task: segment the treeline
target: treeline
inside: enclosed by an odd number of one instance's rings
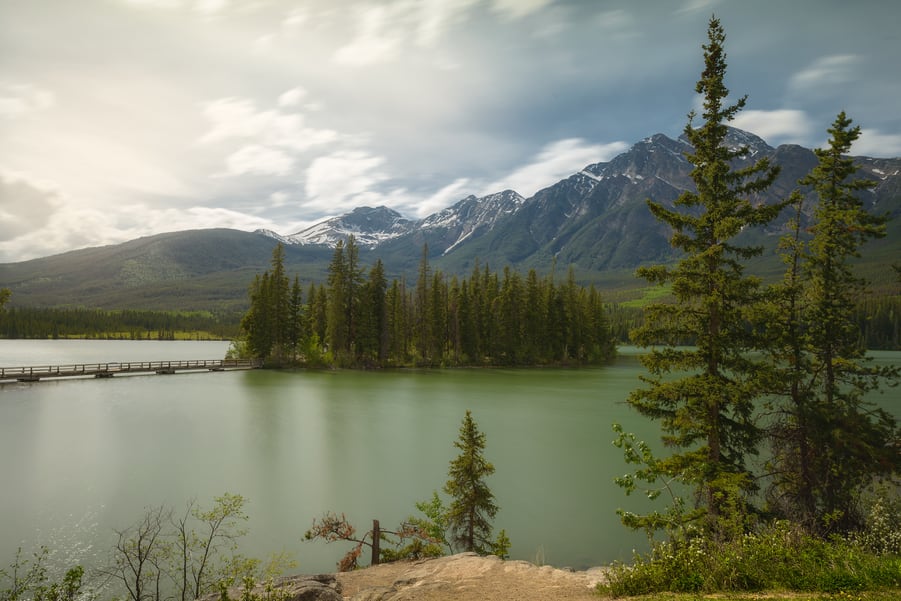
[[[231,339],[237,335],[240,315],[216,315],[204,312],[168,312],[137,310],[126,310],[110,311],[95,309],[67,308],[9,307],[0,313],[0,338],[15,339],[80,338],[145,340],[150,339],[170,340],[179,339]]]
[[[856,310],[855,318],[860,329],[861,343],[865,348],[881,350],[901,350],[901,295],[891,297],[880,297],[867,299],[859,303]]]
[[[857,303],[853,318],[859,329],[859,342],[862,347],[872,350],[887,350],[894,351],[901,350],[901,296],[881,296],[868,298]],[[644,324],[644,308],[618,304],[611,304],[606,307],[608,324],[613,338],[618,344],[631,344],[630,332]]]
[[[416,283],[411,286],[403,279],[388,281],[380,259],[368,271],[358,264],[358,248],[352,236],[335,247],[326,284],[310,284],[304,295],[296,276],[292,285],[283,267],[284,252],[280,244],[274,251],[270,270],[255,278],[250,289],[251,307],[242,321],[243,338],[235,346],[235,354],[263,358],[274,364],[358,366],[574,365],[597,364],[610,359],[615,351],[600,294],[594,287],[586,288],[576,284],[572,271],[561,284],[551,276],[540,278],[533,269],[525,277],[507,268],[501,274],[477,265],[468,279],[430,270],[425,248]]]

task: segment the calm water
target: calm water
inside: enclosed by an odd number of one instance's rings
[[[254,557],[285,549],[296,557],[300,572],[330,571],[347,547],[300,541],[312,520],[326,510],[342,511],[364,531],[373,517],[389,528],[416,511],[413,503],[442,488],[463,414],[469,408],[487,438],[486,456],[498,469],[488,481],[501,508],[494,525],[508,530],[514,558],[580,568],[629,557],[633,548],[643,546],[643,536],[625,531],[614,512],[623,504],[635,509],[640,500],[626,498],[611,480],[627,469],[612,441],[611,422],[617,421],[648,440],[657,438],[654,426],[630,412],[623,402],[642,371],[635,354],[626,352],[610,367],[587,370],[500,370],[288,372],[251,371],[48,381],[0,386],[0,564],[7,564],[18,546],[49,545],[75,561],[97,561],[112,544],[112,529],[128,527],[150,505],[169,504],[179,509],[192,497],[204,505],[227,490],[249,499],[250,533],[241,549]],[[208,342],[92,341],[0,341],[0,365],[220,358],[228,343]],[[898,414],[901,392],[896,388],[879,400]],[[898,362],[901,353],[880,354],[881,361]]]

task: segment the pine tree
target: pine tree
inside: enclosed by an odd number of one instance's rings
[[[444,491],[453,499],[448,509],[447,519],[451,534],[451,540],[455,547],[460,550],[485,554],[492,552],[495,544],[491,541],[492,521],[498,510],[493,495],[484,480],[496,471],[494,466],[484,458],[485,436],[479,429],[468,409],[460,428],[459,439],[453,443],[460,452],[459,456],[450,462],[449,479],[444,486]]]
[[[277,363],[283,362],[287,354],[287,348],[291,339],[291,330],[292,326],[290,302],[290,289],[289,280],[284,267],[284,246],[279,241],[273,251],[271,262],[271,271],[269,279],[269,289],[267,293],[267,310],[270,314],[270,321],[272,345],[270,353]]]
[[[344,241],[340,240],[336,244],[328,271],[326,335],[326,340],[329,350],[337,356],[349,347],[348,301],[349,293],[347,288],[348,278],[348,267],[344,249]]]
[[[350,235],[347,240],[345,247],[346,269],[346,281],[345,285],[346,295],[345,317],[347,326],[347,334],[346,349],[352,357],[357,358],[358,354],[355,345],[359,334],[358,330],[361,317],[363,299],[362,291],[364,284],[363,268],[359,264],[359,249],[354,236]]]
[[[358,339],[358,353],[365,359],[374,359],[380,364],[384,363],[387,354],[386,317],[386,292],[387,286],[382,261],[378,259],[370,271],[368,280],[363,290]]]
[[[423,246],[417,279],[415,311],[416,309],[415,329],[415,338],[417,342],[417,350],[422,360],[429,362],[434,359],[432,355],[432,335],[431,328],[434,322],[431,318],[433,307],[431,301],[431,270],[428,259],[428,244]]]
[[[804,196],[795,191],[791,199],[795,206],[795,216],[788,222],[788,233],[780,240],[779,251],[787,267],[782,282],[771,286],[771,303],[763,307],[763,318],[758,321],[764,324],[768,342],[766,350],[773,360],[770,390],[781,402],[773,403],[774,417],[768,431],[772,447],[771,457],[767,463],[770,480],[768,499],[772,509],[804,527],[809,527],[815,521],[816,509],[813,494],[813,456],[817,451],[811,446],[810,431],[813,426],[810,415],[813,398],[809,383],[811,368],[809,360],[809,332],[804,323],[805,309],[805,285],[802,270],[802,262],[806,246],[802,236],[801,222],[804,208]]]
[[[727,106],[725,35],[719,21],[714,16],[709,23],[707,44],[703,45],[705,66],[695,90],[703,96],[702,123],[695,129],[691,112],[684,133],[695,151],[688,155],[697,192],[683,192],[672,209],[648,200],[653,215],[673,229],[671,244],[685,255],[674,268],[661,265],[640,269],[638,274],[653,283],[670,286],[675,301],[647,306],[645,325],[634,332],[634,339],[641,346],[665,345],[652,350],[643,360],[651,376],[643,378],[648,387],[633,391],[628,402],[643,415],[660,421],[664,443],[675,452],[657,463],[661,476],[679,479],[694,489],[704,526],[713,536],[731,536],[735,518],[745,511],[744,496],[754,485],[745,459],[756,452],[760,433],[753,420],[754,403],[763,392],[756,360],[749,354],[756,346],[747,329],[747,311],[760,300],[759,281],[743,274],[743,261],[760,253],[762,249],[738,246],[733,240],[745,227],[768,224],[783,207],[753,204],[749,199],[769,186],[778,172],[764,159],[740,169],[733,169],[733,163],[748,153],[747,148],[730,149],[727,143],[728,123],[745,104],[745,96]],[[695,348],[676,346],[693,341]]]
[[[303,311],[302,293],[300,285],[299,277],[295,275],[290,294],[289,307],[290,323],[288,344],[291,350],[291,360],[296,362],[303,337],[305,316],[304,318]]]
[[[284,248],[279,242],[273,251],[271,262],[271,270],[255,277],[250,288],[250,308],[241,320],[241,328],[245,336],[248,350],[253,357],[273,360],[277,364],[282,362],[292,338],[291,302],[289,281],[284,268]],[[172,326],[166,326],[165,330],[174,330]]]
[[[873,478],[897,475],[901,467],[901,456],[895,446],[898,435],[896,420],[887,412],[864,401],[864,393],[878,388],[885,378],[896,379],[900,371],[895,368],[877,368],[866,365],[865,351],[855,317],[857,300],[866,289],[867,282],[855,275],[850,260],[860,255],[860,248],[868,240],[885,236],[886,217],[868,213],[858,197],[859,192],[874,186],[874,182],[854,177],[857,168],[847,154],[860,133],[860,127],[851,127],[852,120],[841,112],[828,131],[831,137],[827,148],[815,150],[819,163],[799,184],[812,187],[818,198],[810,241],[801,267],[806,278],[804,313],[800,325],[805,331],[803,360],[808,378],[803,384],[803,392],[794,399],[788,423],[806,425],[797,435],[798,456],[783,458],[782,468],[790,478],[798,477],[804,482],[799,511],[809,527],[821,532],[846,532],[860,525],[858,503],[860,495]],[[793,483],[782,488],[793,492]]]

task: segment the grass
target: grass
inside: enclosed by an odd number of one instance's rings
[[[901,597],[901,589],[893,589],[891,590],[869,591],[855,591],[851,592],[841,591],[833,593],[802,593],[787,591],[772,591],[760,593],[716,593],[708,594],[686,593],[657,593],[629,598],[638,601],[698,601],[702,600],[719,601],[765,601],[769,600],[778,601],[898,601]]]
[[[651,303],[657,301],[670,295],[670,290],[669,286],[652,286],[641,288],[639,291],[642,297],[619,303],[622,307],[642,308]]]

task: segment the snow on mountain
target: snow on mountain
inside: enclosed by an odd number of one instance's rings
[[[386,256],[401,260],[410,254],[410,249],[428,247],[431,256],[452,254],[458,261],[489,254],[514,263],[524,261],[533,253],[561,257],[574,262],[590,263],[594,267],[630,267],[639,261],[657,260],[669,253],[668,233],[652,218],[645,205],[647,198],[670,207],[683,192],[696,190],[687,156],[693,151],[684,134],[677,139],[655,133],[609,161],[589,165],[527,199],[511,189],[481,197],[471,195],[443,210],[414,222],[385,207],[359,208],[286,237],[267,231],[268,236],[293,244],[333,246],[353,233],[360,247],[377,248]],[[767,156],[782,169],[767,198],[783,198],[792,192],[798,180],[815,165],[815,156],[808,150],[791,144],[773,148],[755,134],[729,127],[725,142],[730,149],[747,148],[746,154],[734,160],[739,168]],[[859,158],[862,169],[881,185],[873,191],[873,203],[882,198],[883,204],[897,197],[899,160]]]
[[[376,208],[368,207],[355,208],[352,212],[320,222],[308,228],[285,237],[288,243],[302,245],[326,245],[333,248],[339,240],[345,240],[352,234],[357,244],[362,247],[373,248],[386,241],[407,233],[415,226],[415,222],[404,217],[399,213],[387,207],[381,206]]]
[[[276,240],[284,244],[294,244],[294,242],[288,237],[278,234],[278,233],[268,229],[256,229],[254,233],[263,235]]]
[[[515,213],[524,205],[525,199],[512,189],[479,198],[472,195],[447,208],[420,221],[416,226],[421,230],[439,233],[446,246],[443,254],[446,254],[475,233],[481,231],[490,231],[498,221]]]

